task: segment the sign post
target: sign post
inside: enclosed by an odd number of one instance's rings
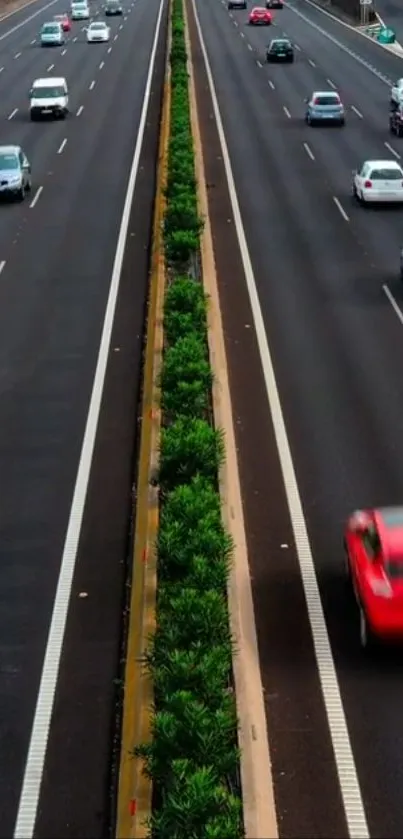
[[[370,10],[374,0],[360,0],[360,21],[362,26],[367,26],[369,21],[370,14]]]

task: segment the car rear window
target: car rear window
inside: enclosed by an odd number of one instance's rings
[[[369,177],[372,180],[402,180],[403,176],[402,172],[394,168],[389,169],[387,168],[383,168],[381,169],[375,169],[370,172]],[[385,520],[386,526],[392,526],[392,525]],[[397,524],[394,525],[397,526]]]
[[[335,106],[340,104],[340,101],[339,97],[330,95],[322,95],[324,96],[319,96],[315,97],[314,103],[318,105],[335,105]]]
[[[59,25],[57,24],[45,24],[42,31],[45,33],[51,33],[51,34],[60,32],[59,31]]]

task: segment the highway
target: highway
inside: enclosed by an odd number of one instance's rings
[[[399,277],[399,253],[403,240],[403,209],[364,209],[355,204],[351,191],[353,170],[367,158],[402,159],[403,143],[388,132],[388,84],[402,74],[402,62],[301,0],[293,0],[274,15],[275,25],[269,28],[247,27],[247,11],[228,11],[225,0],[196,0],[195,4],[215,86],[246,242],[238,242],[239,227],[227,187],[223,187],[223,153],[219,146],[201,46],[192,12],[191,27],[199,104],[234,410],[280,834],[285,837],[403,837],[403,714],[403,659],[401,650],[384,649],[381,655],[368,659],[360,649],[357,616],[344,579],[342,541],[345,516],[358,507],[401,503],[403,496],[403,287]],[[325,644],[319,645],[318,659],[313,648],[295,542],[281,477],[248,294],[241,259],[248,247],[309,538],[337,676],[335,689],[332,680],[332,663]],[[305,100],[314,90],[339,89],[347,111],[346,128],[308,128],[304,122]],[[294,65],[266,65],[264,48],[271,37],[288,36],[296,46]],[[333,740],[344,725],[343,709],[348,730],[341,738],[337,768]],[[335,722],[331,739],[328,723],[329,713]],[[357,773],[360,788],[355,789],[352,767]],[[349,829],[344,811],[349,802]],[[318,608],[316,626],[322,625]]]
[[[20,143],[32,166],[32,191],[23,203],[1,202],[0,212],[0,836],[31,836],[36,820],[35,836],[106,836],[110,819],[114,778],[111,754],[118,697],[115,684],[121,662],[121,622],[136,443],[133,438],[137,415],[159,119],[165,55],[167,4],[162,0],[123,0],[124,16],[110,18],[110,43],[87,45],[83,23],[73,23],[64,48],[41,48],[38,35],[42,23],[67,9],[64,0],[39,1],[0,22],[0,143]],[[45,75],[64,76],[69,84],[71,112],[65,121],[30,123],[28,94],[34,79]],[[103,19],[101,0],[91,0],[92,18]],[[53,611],[52,638],[47,641]],[[72,597],[63,634],[71,588]]]

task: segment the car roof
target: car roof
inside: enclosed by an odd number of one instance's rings
[[[401,166],[397,161],[389,159],[387,160],[383,159],[381,160],[368,160],[364,161],[363,165],[367,164],[374,168],[382,168],[386,167],[401,170]]]
[[[97,20],[99,21],[92,21],[90,24],[90,26],[96,26],[100,25],[103,26],[107,26],[107,24],[106,22],[102,20]]]
[[[374,515],[385,558],[399,558],[403,563],[403,506],[397,507],[385,507],[374,511]]]
[[[289,38],[285,37],[283,38],[276,38],[271,40],[270,45],[272,45],[278,43],[291,43]]]
[[[66,84],[66,79],[62,77],[49,77],[45,78],[39,78],[34,81],[32,87],[50,87],[56,85],[61,85]]]
[[[17,154],[21,151],[21,147],[17,145],[1,145],[0,148],[0,154]]]

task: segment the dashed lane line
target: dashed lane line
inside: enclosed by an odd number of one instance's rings
[[[67,143],[67,138],[64,138],[57,152],[57,154],[61,155]]]
[[[94,89],[96,82],[95,80],[92,80],[89,86],[89,89],[90,91]]]
[[[333,200],[339,212],[345,221],[349,222],[349,217],[345,211],[339,199],[335,196],[333,196]]]
[[[291,118],[291,114],[287,107],[285,106],[283,106],[283,110],[285,114],[289,119]]]
[[[14,108],[8,117],[8,120],[12,120],[17,113],[18,112],[18,108]]]
[[[80,105],[76,113],[76,115],[77,117],[81,115],[83,111],[84,107],[83,105]]]
[[[29,206],[30,209],[33,209],[36,205],[41,195],[43,190],[43,186],[39,186]]]
[[[303,142],[303,145],[305,150],[307,154],[313,162],[315,159],[315,157],[313,153],[308,144],[309,143]]]
[[[361,119],[363,119],[363,115],[362,114],[357,108],[355,105],[351,105],[351,110],[353,110],[356,115]]]
[[[397,151],[390,145],[388,141],[385,141],[384,144],[387,149],[398,159],[402,158],[401,157],[400,153]]]

